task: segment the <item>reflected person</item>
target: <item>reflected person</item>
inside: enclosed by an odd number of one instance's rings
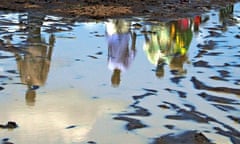
[[[129,68],[129,67],[133,60],[134,60],[136,52],[135,47],[136,35],[133,31],[133,33],[130,32],[130,22],[120,19],[109,20],[106,24],[106,35],[108,42],[108,67],[113,73],[111,79],[112,86],[115,87],[119,86],[121,79],[121,72],[127,71],[125,70]],[[131,42],[131,46],[129,48],[129,46],[130,41]]]
[[[34,15],[29,14],[28,17],[28,32],[26,49],[26,53],[23,55],[16,54],[16,58],[17,56],[17,61],[18,69],[20,73],[21,81],[23,84],[27,85],[28,88],[26,92],[26,104],[30,105],[34,105],[36,94],[36,89],[37,89],[45,84],[49,70],[52,52],[53,47],[55,42],[55,38],[52,34],[49,38],[49,44],[46,43],[44,39],[42,39],[41,34],[41,30],[42,20],[39,16],[37,17]]]
[[[232,15],[234,11],[234,5],[227,5],[225,8],[221,8],[219,12],[219,21],[222,23],[223,31],[226,31],[227,29],[227,22],[228,20]]]
[[[146,33],[144,34],[145,40],[144,46],[143,48],[147,56],[149,62],[154,65],[156,66],[156,73],[155,73],[158,78],[160,78],[164,76],[164,65],[168,63],[169,59],[169,55],[171,44],[168,25],[162,24],[158,24],[160,25],[152,25],[150,28],[150,33]]]
[[[178,75],[181,75],[186,73],[186,71],[183,67],[184,64],[187,60],[188,59],[187,52],[190,46],[192,40],[193,34],[192,28],[193,22],[191,19],[187,18],[183,18],[176,21],[171,22],[171,27],[170,31],[171,35],[171,38],[174,44],[171,51],[172,51],[172,57],[169,64],[171,71]],[[197,30],[197,27],[196,28]]]

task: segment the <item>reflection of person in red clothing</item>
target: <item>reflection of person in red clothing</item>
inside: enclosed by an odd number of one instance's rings
[[[196,16],[193,18],[194,26],[194,31],[199,31],[199,27],[201,23],[202,19],[201,21],[201,16]]]
[[[120,83],[120,76],[121,72],[126,70],[129,67],[135,56],[135,41],[136,37],[134,32],[133,34],[129,31],[130,23],[124,20],[108,20],[110,21],[106,23],[106,28],[108,43],[108,68],[113,71],[112,79],[111,79],[113,87],[114,86],[118,86]],[[132,42],[131,48],[129,48],[129,42],[131,38]]]

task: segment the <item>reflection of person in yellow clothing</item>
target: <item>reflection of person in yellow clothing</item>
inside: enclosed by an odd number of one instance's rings
[[[116,20],[109,20],[106,24],[106,30],[108,42],[108,68],[113,71],[113,74],[111,79],[113,87],[114,86],[118,86],[120,83],[120,76],[121,72],[126,70],[130,65],[135,57],[135,51],[136,53],[135,46],[136,34],[130,32],[130,23],[124,20],[120,19]],[[130,39],[132,42],[131,46],[129,49],[129,45]]]
[[[147,34],[145,34],[145,39],[144,50],[147,55],[147,57],[150,62],[151,63],[157,67],[156,72],[156,76],[161,77],[164,75],[164,67],[163,69],[164,64],[168,61],[169,49],[170,46],[171,48],[171,42],[169,38],[170,37],[169,33],[169,29],[167,25],[153,25],[152,27],[151,25],[151,30],[150,37],[147,36]]]
[[[55,40],[54,36],[52,35],[50,36],[49,41],[49,45],[44,42],[41,37],[41,24],[42,20],[37,17],[35,17],[30,14],[28,18],[28,22],[29,30],[27,41],[26,52],[23,56],[16,54],[18,67],[19,70],[22,83],[27,85],[28,86],[28,90],[26,92],[26,100],[27,104],[34,104],[35,99],[36,95],[36,91],[35,91],[39,86],[43,86],[45,84],[49,70],[52,51]]]
[[[192,23],[191,19],[185,18],[180,19],[180,20],[172,22],[171,25],[170,34],[171,32],[171,39],[173,40],[174,44],[174,45],[172,48],[173,56],[169,65],[170,65],[171,70],[173,70],[177,72],[177,74],[182,74],[186,73],[186,70],[183,69],[183,65],[184,63],[187,59],[187,52],[190,45],[192,39],[193,33],[191,29],[192,27]]]
[[[150,30],[151,32],[149,38],[147,34],[145,34],[145,40],[144,51],[146,52],[148,60],[153,64],[156,66],[156,77],[160,77],[164,76],[164,64],[168,64],[172,72],[173,70],[175,74],[179,74],[177,75],[185,74],[186,72],[183,67],[184,64],[187,60],[187,52],[191,42],[193,34],[192,30],[192,26],[194,26],[194,29],[197,30],[200,22],[200,18],[198,15],[194,20],[186,18],[180,19],[177,21],[173,21],[165,24],[153,25],[152,25]]]

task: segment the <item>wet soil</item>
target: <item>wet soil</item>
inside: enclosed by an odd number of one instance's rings
[[[200,13],[205,12],[213,8],[216,9],[238,1],[240,0],[213,0],[215,1],[209,0],[160,0],[162,1],[156,0],[123,0],[119,1],[115,0],[36,0],[2,0],[0,4],[0,9],[5,10],[23,11],[32,12],[38,12],[43,14],[47,14],[65,16],[74,18],[84,20],[91,18],[96,19],[102,19],[111,17],[130,17],[134,16],[143,17],[147,18],[151,20],[166,20],[178,18],[183,17],[187,17],[195,15]]]

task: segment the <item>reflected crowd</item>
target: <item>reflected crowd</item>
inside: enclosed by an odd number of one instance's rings
[[[207,17],[196,16],[193,18],[183,18],[176,21],[172,21],[167,23],[161,23],[148,26],[150,27],[145,26],[143,32],[145,40],[144,44],[143,49],[150,63],[156,66],[155,75],[160,78],[164,76],[164,65],[168,65],[173,73],[177,75],[184,75],[186,72],[183,65],[187,62],[188,58],[187,53],[192,40],[193,34],[198,32],[200,24],[207,21]],[[135,44],[136,42],[136,33],[131,28],[131,23],[126,20],[121,19],[117,20],[109,20],[106,24],[106,35],[108,42],[108,68],[113,72],[111,80],[113,86],[115,87],[119,86],[121,77],[121,73],[127,70],[134,59],[136,52]]]
[[[185,62],[187,62],[188,59],[187,52],[191,43],[192,38],[193,36],[193,32],[198,32],[199,26],[201,24],[202,20],[201,16],[195,16],[193,19],[189,18],[183,18],[176,21],[172,21],[168,23],[161,24],[155,25],[150,26],[149,32],[145,34],[145,39],[144,50],[150,63],[156,66],[156,76],[160,78],[164,76],[164,65],[168,64],[171,70],[171,71],[178,75],[182,75],[186,73],[186,71],[183,66]]]
[[[184,68],[184,64],[188,62],[188,52],[192,39],[193,35],[199,33],[199,26],[208,20],[208,16],[196,16],[192,18],[183,18],[165,23],[160,23],[142,26],[143,29],[141,33],[144,37],[143,49],[149,62],[156,67],[154,70],[156,77],[160,78],[164,77],[166,64],[169,68],[171,73],[176,76],[181,76],[187,73],[186,69]],[[24,52],[19,53],[15,51],[16,60],[22,83],[27,85],[26,97],[27,103],[33,102],[36,94],[36,89],[45,84],[47,79],[47,76],[49,72],[52,53],[55,41],[55,37],[52,33],[47,42],[42,36],[41,31],[45,15],[44,16],[28,13],[26,19],[19,17],[19,24],[26,24],[27,37],[23,48]],[[136,56],[136,44],[137,36],[135,31],[132,27],[132,22],[122,19],[110,19],[105,23],[106,31],[105,36],[107,40],[108,50],[108,68],[112,71],[111,80],[112,87],[119,87],[121,80],[121,74],[129,68],[133,62]],[[233,5],[229,5],[225,9],[221,9],[219,13],[222,24],[226,27],[225,20],[227,17],[233,13]]]

